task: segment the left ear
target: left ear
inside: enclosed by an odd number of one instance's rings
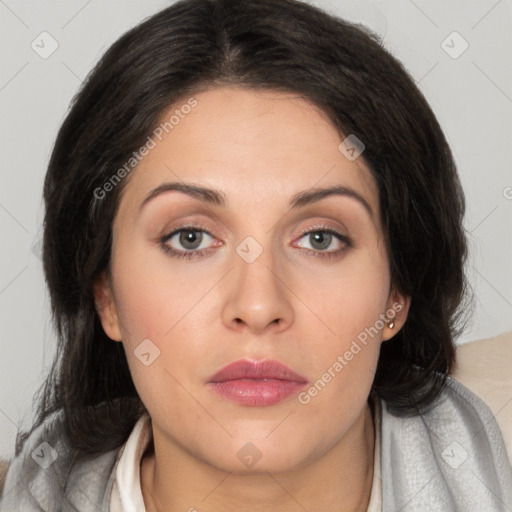
[[[402,327],[406,321],[411,301],[410,297],[400,292],[393,286],[389,296],[387,305],[386,316],[388,319],[383,329],[382,341],[385,341],[393,337]]]

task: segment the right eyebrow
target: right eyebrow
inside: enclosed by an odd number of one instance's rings
[[[205,202],[220,206],[227,206],[227,202],[225,198],[225,194],[221,191],[196,185],[188,184],[181,182],[166,182],[150,191],[141,204],[140,209],[153,199],[169,191],[178,191]]]

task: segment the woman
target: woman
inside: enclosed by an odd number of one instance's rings
[[[8,472],[2,510],[159,511],[280,510],[386,511],[506,510],[512,502],[512,475],[499,428],[484,402],[447,376],[454,365],[454,341],[467,310],[463,267],[467,252],[463,228],[464,200],[452,155],[434,114],[400,63],[385,51],[374,35],[297,0],[183,0],[156,14],[124,35],[107,51],[79,92],[56,140],[45,183],[44,267],[60,342],[55,364],[42,392],[36,425],[17,441],[17,452]]]

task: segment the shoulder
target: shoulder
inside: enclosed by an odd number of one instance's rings
[[[487,404],[496,420],[503,436],[509,459],[512,466],[512,331],[492,338],[479,340],[462,345],[457,348],[457,365],[451,377],[461,383]]]
[[[383,482],[383,498],[384,510],[402,510],[406,512],[416,510],[442,511],[447,510],[484,510],[505,511],[505,503],[512,502],[512,468],[508,459],[503,436],[493,413],[484,401],[458,381],[448,376],[445,387],[435,404],[420,414],[404,417],[393,414],[384,403],[382,408],[381,455]]]
[[[77,452],[70,447],[65,434],[63,411],[58,411],[50,416],[28,436],[20,453],[10,462],[5,481],[0,508],[0,512],[73,509],[84,511],[97,511],[108,510],[108,504],[113,483],[119,449],[77,461]]]

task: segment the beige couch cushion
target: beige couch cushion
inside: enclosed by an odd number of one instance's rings
[[[1,496],[3,489],[5,481],[6,474],[9,466],[9,462],[5,460],[0,460],[0,496]]]
[[[479,340],[462,345],[457,348],[457,364],[452,376],[472,391],[486,403],[494,414],[503,435],[509,459],[512,465],[512,330],[489,339]]]

